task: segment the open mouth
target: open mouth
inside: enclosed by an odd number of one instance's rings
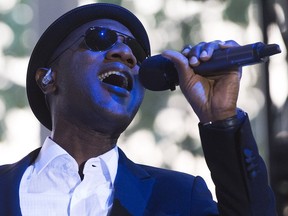
[[[128,74],[117,71],[110,71],[108,72],[107,72],[98,76],[99,80],[107,84],[120,87],[125,89],[129,91],[133,90],[132,89],[132,79]]]

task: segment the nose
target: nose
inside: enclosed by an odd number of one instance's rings
[[[107,60],[112,61],[119,60],[131,68],[132,68],[137,64],[137,60],[129,46],[121,42],[117,42],[112,48],[107,51],[106,56],[105,56]]]

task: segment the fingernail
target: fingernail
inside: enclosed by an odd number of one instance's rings
[[[204,50],[204,52],[203,50],[200,56],[202,58],[203,57],[207,57],[208,55],[207,51]]]
[[[189,61],[190,64],[193,65],[198,63],[198,59],[194,56],[192,56]]]
[[[182,54],[186,54],[189,53],[190,49],[189,48],[185,48],[182,50]]]

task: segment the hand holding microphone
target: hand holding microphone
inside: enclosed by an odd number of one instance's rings
[[[194,73],[204,76],[209,76],[216,75],[222,70],[226,70],[235,67],[250,65],[267,61],[268,57],[281,52],[279,45],[275,44],[266,45],[260,42],[256,43],[243,46],[238,46],[215,50],[210,60],[206,62],[201,62],[200,66],[193,67]],[[160,55],[155,55],[143,61],[139,71],[139,76],[141,81],[145,88],[154,91],[160,91],[169,89],[174,91],[175,86],[179,84],[178,75],[173,63],[168,59]]]
[[[281,52],[279,46],[275,44],[270,45],[266,45],[262,43],[258,43],[240,46],[234,41],[227,41],[223,44],[220,40],[207,43],[199,43],[198,45],[188,48],[188,51],[183,50],[182,53],[170,50],[165,51],[162,55],[153,56],[143,61],[139,71],[139,78],[145,88],[154,91],[160,91],[169,89],[174,90],[177,84],[185,97],[202,123],[213,122],[226,119],[236,115],[238,97],[240,85],[241,73],[238,68],[242,66],[249,65],[266,61],[269,56]],[[195,64],[195,57],[200,63],[199,65]],[[207,56],[203,55],[203,51],[207,51]]]

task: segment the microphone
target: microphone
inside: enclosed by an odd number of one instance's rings
[[[211,76],[218,75],[222,72],[232,68],[250,65],[268,61],[269,56],[282,52],[278,44],[270,44],[266,45],[261,42],[257,42],[257,43],[241,46],[215,50],[210,60],[205,62],[201,62],[199,66],[193,67],[194,72],[202,76]],[[148,58],[143,61],[139,70],[139,77],[141,82],[145,88],[154,91],[161,91],[170,89],[172,92],[176,87],[179,83],[178,74],[173,62],[159,54]]]

